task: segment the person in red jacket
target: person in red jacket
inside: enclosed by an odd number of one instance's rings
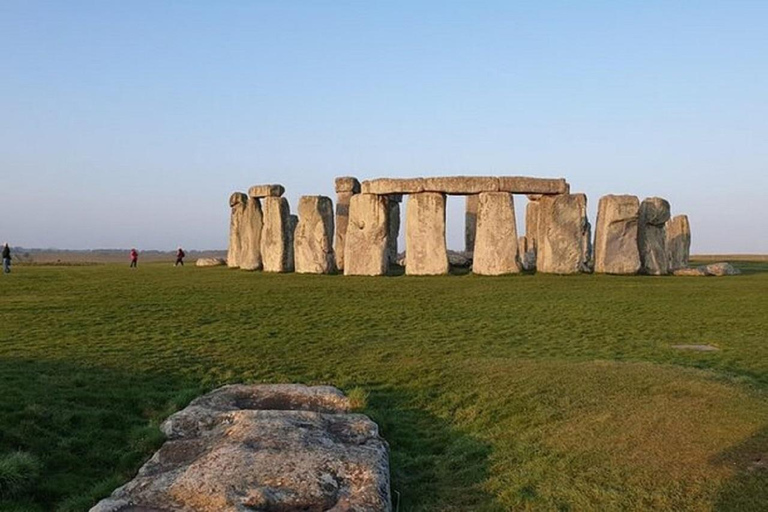
[[[184,266],[184,262],[183,260],[185,256],[185,252],[183,251],[182,247],[178,247],[176,258],[176,261],[174,266],[180,266],[178,265]]]
[[[131,259],[130,267],[133,268],[137,268],[138,254],[137,250],[134,248],[132,248],[130,254],[130,261]]]

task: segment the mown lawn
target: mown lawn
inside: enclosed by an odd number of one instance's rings
[[[364,411],[376,420],[391,447],[393,497],[400,510],[765,510],[768,505],[768,263],[739,263],[745,275],[727,278],[701,278],[521,275],[493,279],[475,276],[359,278],[248,273],[224,269],[173,268],[167,265],[67,267],[18,267],[0,282],[0,510],[83,511],[131,476],[162,440],[157,423],[200,393],[230,382],[297,382],[331,385],[368,395]],[[718,352],[694,352],[672,349],[675,344],[712,344]]]

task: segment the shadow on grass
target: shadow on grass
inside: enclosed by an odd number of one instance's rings
[[[742,443],[718,455],[713,462],[717,464],[724,464],[734,468],[736,474],[721,487],[714,508],[718,511],[764,511],[768,505],[768,425],[760,431]]]
[[[169,414],[186,406],[191,399],[208,390],[199,382],[179,377],[170,372],[159,374],[129,372],[65,362],[5,359],[0,361],[0,386],[4,391],[0,396],[0,457],[22,453],[36,461],[38,470],[22,493],[0,493],[0,510],[49,511],[83,511],[133,477],[140,466],[165,441],[158,426]],[[382,436],[390,443],[393,503],[400,511],[443,510],[495,510],[493,498],[480,487],[487,478],[489,446],[455,430],[447,421],[412,406],[414,398],[398,389],[387,388],[373,393],[365,411],[380,425]]]

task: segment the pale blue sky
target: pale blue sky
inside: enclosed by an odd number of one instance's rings
[[[71,248],[120,247],[161,248],[223,248],[227,242],[229,193],[258,183],[281,182],[294,209],[301,194],[333,195],[333,177],[350,174],[360,178],[463,174],[567,177],[574,191],[588,193],[592,218],[599,197],[609,192],[669,198],[674,212],[690,214],[695,252],[768,252],[768,1],[406,2],[65,1],[48,2],[0,0],[0,236],[14,245]],[[449,199],[449,245],[460,249],[463,230],[462,198]]]

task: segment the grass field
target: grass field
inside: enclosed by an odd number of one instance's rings
[[[259,274],[224,269],[173,268],[169,265],[67,267],[19,267],[0,280],[0,510],[83,511],[130,477],[163,440],[156,425],[199,393],[231,382],[296,382],[333,385],[368,397],[362,410],[378,422],[391,447],[393,497],[400,510],[765,510],[768,503],[768,262],[738,264],[745,274],[727,278],[702,278],[522,275],[498,278],[472,276],[364,278]],[[712,352],[676,351],[676,344],[712,344],[721,350]]]

